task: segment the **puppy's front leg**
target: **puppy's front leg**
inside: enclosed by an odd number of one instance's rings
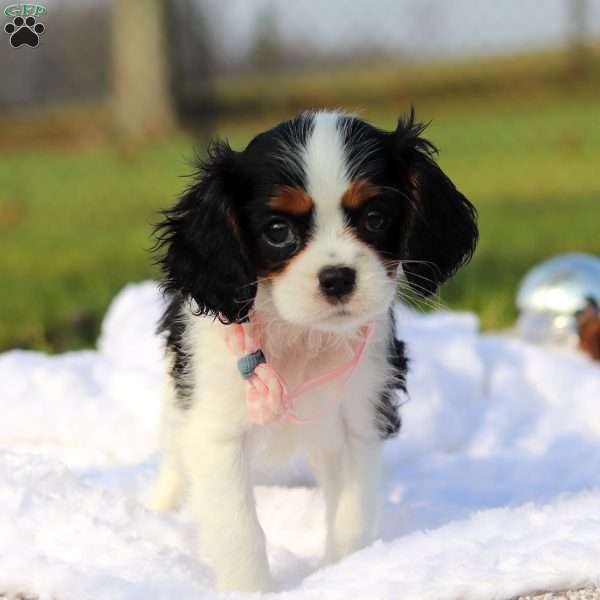
[[[248,454],[245,450],[244,435],[231,438],[193,440],[193,451],[185,458],[193,463],[187,466],[190,477],[190,504],[201,525],[201,540],[202,548],[212,562],[215,570],[217,589],[221,591],[269,591],[272,585],[266,553],[264,534],[257,519],[248,463]]]
[[[347,433],[343,449],[341,486],[335,518],[333,536],[335,543],[335,558],[340,558],[367,545],[372,541],[378,510],[378,492],[380,476],[380,467],[381,441],[370,439]]]
[[[336,545],[334,526],[339,497],[341,481],[340,464],[340,453],[335,449],[331,449],[323,450],[312,448],[308,455],[316,478],[322,489],[325,503],[325,524],[326,528],[325,551],[324,559],[326,563],[334,562],[338,557]]]

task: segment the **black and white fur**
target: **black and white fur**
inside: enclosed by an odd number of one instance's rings
[[[255,511],[251,475],[253,463],[286,459],[298,451],[306,456],[324,490],[326,506],[326,559],[333,561],[369,543],[374,533],[382,440],[396,434],[400,427],[397,390],[404,391],[407,366],[403,343],[395,339],[391,308],[399,284],[409,285],[420,294],[429,295],[472,256],[477,238],[475,209],[436,165],[433,145],[421,137],[424,127],[415,122],[413,115],[399,121],[396,131],[384,132],[353,116],[335,112],[307,112],[255,137],[243,152],[235,152],[224,141],[213,144],[194,182],[158,226],[165,289],[171,297],[159,329],[166,334],[169,392],[164,404],[160,474],[147,503],[158,511],[176,508],[186,490],[192,511],[201,527],[202,552],[214,565],[218,590],[266,591],[272,589],[264,536]],[[341,387],[335,380],[298,398],[294,411],[310,421],[303,426],[285,421],[254,427],[248,420],[243,381],[222,337],[226,324],[245,320],[251,310],[263,325],[263,352],[291,388],[350,359],[357,346],[357,331],[369,321],[375,329],[362,360]]]

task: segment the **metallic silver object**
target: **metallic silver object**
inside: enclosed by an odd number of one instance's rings
[[[552,258],[538,265],[526,274],[517,293],[516,303],[519,310],[519,316],[516,328],[519,336],[533,342],[543,344],[558,344],[573,347],[577,346],[578,338],[575,314],[586,307],[588,298],[593,298],[600,304],[600,258],[586,254],[567,254]]]

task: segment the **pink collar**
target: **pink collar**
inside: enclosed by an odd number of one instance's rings
[[[277,421],[283,418],[298,424],[310,422],[296,416],[293,411],[294,400],[311,389],[319,387],[352,371],[358,365],[364,354],[374,326],[370,323],[360,329],[361,341],[351,360],[326,373],[309,379],[290,392],[283,379],[267,361],[259,347],[260,332],[257,323],[249,321],[245,323],[228,325],[224,329],[224,336],[227,347],[238,360],[238,366],[247,383],[246,398],[250,420],[256,424],[265,424]]]

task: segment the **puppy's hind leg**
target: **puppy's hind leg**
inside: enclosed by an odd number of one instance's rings
[[[176,509],[179,507],[183,493],[183,478],[179,467],[173,457],[169,456],[162,456],[158,475],[144,501],[145,506],[150,510],[162,512]]]
[[[175,393],[171,385],[165,396],[162,413],[160,443],[161,447],[159,473],[144,501],[145,506],[150,510],[162,512],[177,509],[181,502],[184,490],[184,479],[178,451],[175,441],[177,433],[184,415],[181,408],[175,405]]]

